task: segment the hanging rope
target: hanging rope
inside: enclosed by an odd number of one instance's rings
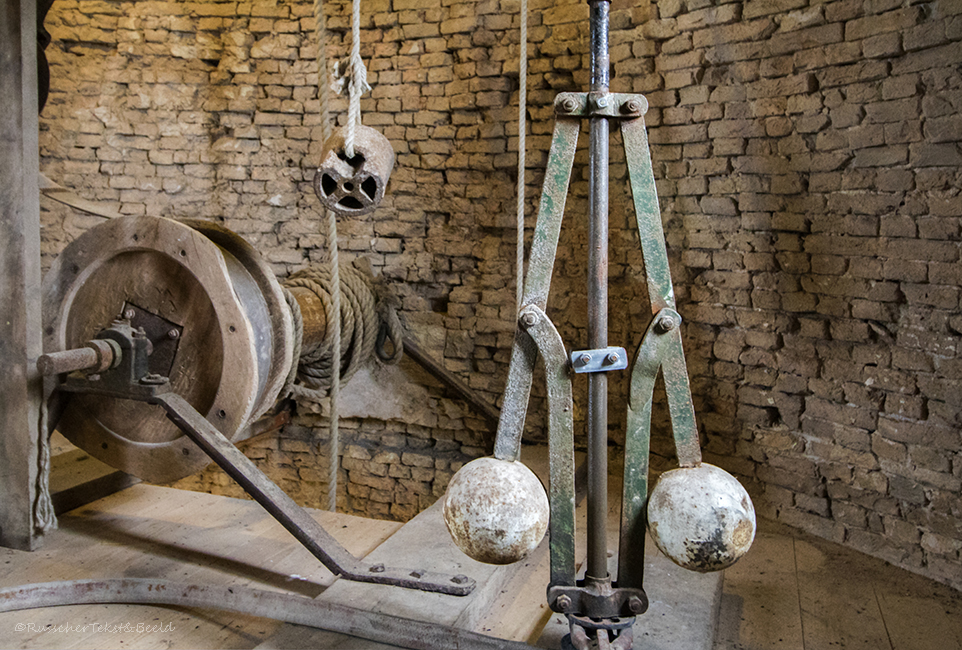
[[[398,363],[403,353],[403,331],[396,311],[400,306],[400,301],[387,284],[374,278],[365,260],[358,260],[353,264],[343,264],[335,276],[327,265],[313,266],[292,275],[284,283],[282,288],[291,311],[294,331],[294,360],[281,396],[320,403],[327,396],[331,402],[331,440],[337,435],[337,416],[335,398],[341,382],[349,380],[373,354],[386,363]],[[303,318],[299,304],[290,291],[295,286],[313,291],[323,305],[328,326],[323,340],[305,348],[303,338]],[[327,507],[333,510],[336,505],[336,494],[332,500],[329,487]],[[342,293],[345,300],[335,303],[334,296]],[[337,463],[332,462],[331,467],[336,482]],[[336,282],[340,284],[340,291],[335,291]],[[390,351],[385,347],[388,342],[391,347]]]
[[[353,158],[355,154],[354,146],[357,127],[361,122],[360,96],[371,89],[366,80],[367,71],[360,53],[360,0],[352,0],[352,42],[350,58],[350,67],[349,102],[347,131],[345,139],[345,152],[348,158]]]
[[[332,333],[332,367],[339,367],[341,350],[340,337],[340,290],[336,216],[327,209],[329,259],[332,281],[331,297],[333,318],[327,322]],[[321,0],[315,0],[314,8],[318,54],[318,92],[324,141],[328,139],[331,131],[329,103],[329,92],[327,80],[326,47],[327,42],[326,23]],[[339,373],[333,373],[330,391],[330,434],[328,480],[328,499],[327,510],[336,511],[337,485],[337,474],[339,463],[339,419],[337,407],[340,380]]]
[[[528,11],[527,0],[521,0],[520,21],[519,84],[518,145],[518,166],[516,215],[517,219],[516,260],[516,298],[517,310],[519,313],[523,305],[525,202],[526,144],[526,121],[527,101],[526,96],[527,74],[527,27]]]
[[[38,460],[37,493],[35,500],[33,516],[35,529],[43,533],[57,528],[58,524],[49,487],[49,479],[51,464],[51,458],[48,404],[56,384],[46,378],[43,382],[42,395],[39,410],[39,453]]]

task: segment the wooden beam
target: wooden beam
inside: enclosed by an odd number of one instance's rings
[[[3,306],[0,312],[0,413],[2,417],[0,442],[0,545],[30,551],[40,546],[42,535],[34,525],[33,513],[38,483],[39,410],[42,390],[35,363],[41,351],[39,187],[36,9],[35,0],[5,0],[0,7],[0,119],[0,298]]]

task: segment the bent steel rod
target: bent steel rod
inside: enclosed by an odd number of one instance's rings
[[[608,346],[608,190],[609,126],[607,118],[596,114],[589,119],[589,237],[587,298],[588,306],[588,346],[600,350]],[[608,389],[606,372],[599,372],[588,375],[588,467],[587,576],[599,580],[607,580],[607,497]],[[592,0],[590,4],[590,85],[589,102],[608,101],[610,60],[608,50],[609,0]]]
[[[83,580],[26,585],[0,590],[0,613],[48,607],[93,604],[127,604],[160,605],[231,611],[335,632],[413,650],[532,650],[532,646],[519,642],[504,640],[449,626],[363,610],[340,604],[277,592],[236,585],[197,585],[150,579],[121,579],[117,580]]]

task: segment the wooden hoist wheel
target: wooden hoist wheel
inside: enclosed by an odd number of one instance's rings
[[[82,347],[122,314],[134,328],[142,328],[151,344],[150,372],[169,377],[172,390],[182,396],[229,440],[239,440],[247,426],[273,405],[285,383],[292,363],[294,340],[290,310],[271,270],[255,249],[236,234],[213,223],[137,216],[112,219],[86,232],[66,247],[48,272],[43,285],[44,350],[53,351]],[[139,402],[88,394],[72,395],[57,429],[76,446],[111,466],[151,482],[165,483],[193,474],[207,465],[211,460],[170,421],[161,409]]]

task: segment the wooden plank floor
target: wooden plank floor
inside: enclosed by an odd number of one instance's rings
[[[714,650],[835,650],[840,648],[872,650],[962,650],[962,593],[953,589],[857,552],[771,522],[759,521],[760,530],[751,551],[726,573]]]
[[[156,578],[196,584],[243,585],[316,597],[334,582],[336,578],[255,502],[141,484],[73,511],[60,518],[60,529],[49,535],[43,550],[29,553],[0,548],[0,587],[39,582],[91,578]],[[279,622],[220,611],[125,605],[67,607],[0,614],[0,646],[22,648],[253,648],[279,629]],[[360,518],[342,514],[312,511],[312,515],[354,555],[364,557],[400,528],[400,523]],[[94,624],[114,626],[122,631],[94,633]],[[53,631],[47,626],[71,626],[64,632]],[[146,632],[150,626],[160,626],[160,631]]]

